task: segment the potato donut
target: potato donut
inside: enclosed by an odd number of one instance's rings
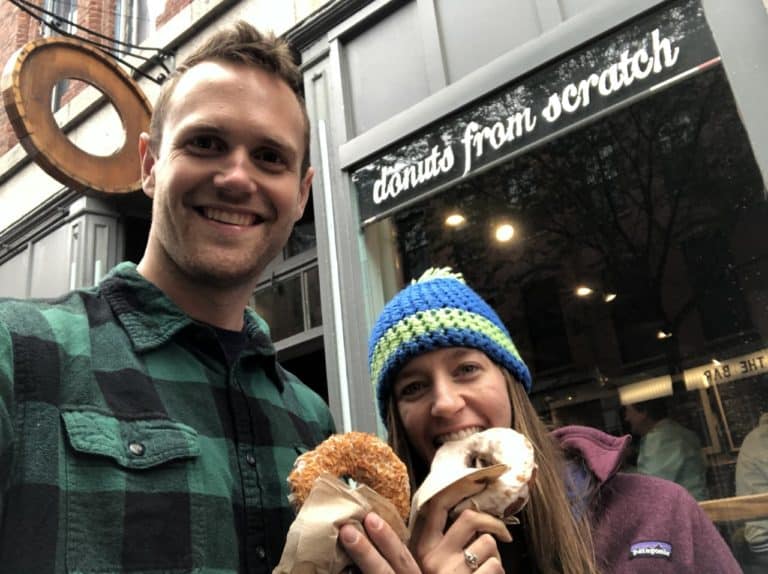
[[[333,435],[321,443],[314,449],[299,456],[288,479],[292,492],[291,499],[298,509],[307,498],[316,479],[323,474],[329,474],[342,478],[350,478],[369,487],[392,502],[402,518],[407,521],[410,508],[410,486],[406,467],[389,446],[375,435],[361,432],[349,432]]]

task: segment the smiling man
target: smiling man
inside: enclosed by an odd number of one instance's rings
[[[162,88],[149,131],[139,141],[144,192],[153,200],[152,223],[146,250],[140,264],[120,263],[98,286],[71,293],[56,301],[5,301],[0,304],[0,562],[3,573],[125,572],[140,573],[176,572],[269,573],[278,562],[294,511],[288,506],[286,476],[298,454],[316,445],[335,430],[325,402],[278,365],[266,323],[246,305],[263,268],[280,252],[306,205],[314,172],[308,163],[308,121],[300,91],[300,76],[286,44],[243,23],[214,35],[182,64]]]

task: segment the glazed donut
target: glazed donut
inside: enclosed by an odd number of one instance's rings
[[[298,510],[308,496],[316,479],[323,474],[330,474],[343,479],[350,478],[359,483],[364,484],[392,502],[402,518],[406,521],[410,510],[410,485],[406,467],[389,446],[375,435],[361,432],[349,432],[330,436],[314,449],[303,454],[298,457],[288,478],[291,493],[290,498]]]
[[[463,500],[450,512],[453,517],[466,508],[470,508],[490,514],[510,523],[519,522],[513,515],[522,510],[528,501],[530,494],[530,486],[533,480],[537,466],[534,458],[534,451],[530,442],[525,436],[510,428],[491,428],[463,439],[449,442],[439,448],[432,462],[430,473],[453,473],[458,477],[466,474],[468,469],[477,469],[499,464],[506,465],[508,469],[478,494]]]

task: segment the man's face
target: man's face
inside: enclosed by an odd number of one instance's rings
[[[266,71],[238,64],[211,61],[195,65],[181,77],[170,100],[159,150],[150,149],[148,136],[144,135],[140,144],[144,191],[153,201],[153,221],[142,271],[151,280],[162,275],[180,277],[192,283],[226,287],[253,283],[265,266],[284,246],[296,221],[301,217],[308,198],[313,172],[311,167],[302,178],[301,165],[305,148],[305,121],[298,99],[284,81]]]

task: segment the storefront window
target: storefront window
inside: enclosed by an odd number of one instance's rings
[[[765,187],[723,69],[706,53],[708,65],[690,70],[582,123],[479,169],[418,198],[408,200],[406,185],[392,187],[402,205],[367,227],[391,227],[403,281],[416,277],[429,266],[452,266],[499,312],[534,375],[532,398],[543,419],[553,426],[582,423],[614,434],[634,433],[638,445],[643,429],[633,423],[633,411],[651,406],[692,432],[700,444],[704,462],[701,488],[688,488],[701,501],[754,493],[737,488],[736,465],[745,438],[768,410],[768,241],[762,227],[768,216]],[[740,558],[745,544],[743,518],[721,520],[717,524]],[[483,103],[457,117],[470,118],[481,126],[493,126],[499,109]],[[529,95],[524,103],[532,108],[536,86],[529,83],[507,93]],[[422,170],[448,182],[448,170],[440,171],[440,157],[435,153],[434,170]],[[397,167],[379,171],[378,190],[387,190],[384,178],[396,173]],[[366,180],[363,168],[352,177],[360,189]],[[680,11],[696,10],[694,2],[680,2]],[[427,158],[431,148],[422,137],[421,152]],[[443,136],[445,142],[461,145],[462,140]],[[627,470],[636,470],[636,460],[629,460]]]
[[[322,321],[318,270],[316,262],[301,271],[271,280],[257,289],[252,298],[250,304],[270,326],[273,341],[280,341],[322,326]]]

